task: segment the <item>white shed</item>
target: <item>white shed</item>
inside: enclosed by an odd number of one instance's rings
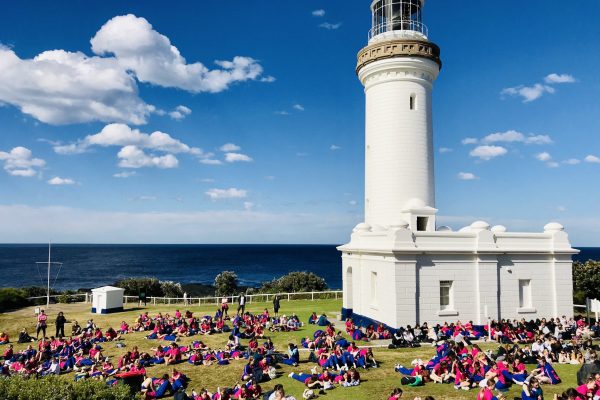
[[[101,314],[105,314],[123,311],[124,289],[110,286],[104,286],[96,289],[92,289],[92,313]]]

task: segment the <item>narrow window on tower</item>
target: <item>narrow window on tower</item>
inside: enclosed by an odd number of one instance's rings
[[[416,95],[413,94],[410,96],[409,103],[410,110],[414,110],[416,107]]]

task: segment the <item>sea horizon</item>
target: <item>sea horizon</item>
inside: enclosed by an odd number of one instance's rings
[[[152,277],[187,284],[212,284],[216,275],[225,270],[235,271],[241,285],[254,287],[294,271],[305,271],[312,272],[324,278],[331,289],[340,289],[342,285],[341,257],[336,244],[267,244],[201,244],[181,243],[177,244],[107,243],[52,243],[52,261],[63,263],[61,268],[53,268],[51,272],[51,285],[58,290],[90,288],[113,284],[116,280],[134,277]],[[46,266],[35,262],[45,262],[48,258],[48,243],[0,243],[0,266],[4,275],[0,287],[46,286]],[[600,259],[600,247],[574,247],[581,252],[573,256],[574,261],[585,261],[589,259]]]

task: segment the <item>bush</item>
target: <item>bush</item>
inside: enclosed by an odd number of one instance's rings
[[[155,296],[158,297],[163,296],[163,293],[160,281],[156,278],[146,277],[140,278],[129,278],[121,280],[115,282],[114,286],[125,289],[125,295],[134,296],[138,296],[140,292],[144,292],[147,297]]]
[[[161,281],[160,284],[161,289],[162,293],[162,296],[173,298],[182,297],[183,295],[183,291],[182,287],[180,283],[176,283],[172,281]]]
[[[593,299],[600,299],[600,261],[589,260],[585,263],[575,262],[573,265],[573,278],[574,292],[579,298],[579,300],[586,297]]]
[[[287,293],[302,292],[323,291],[328,289],[325,279],[311,272],[292,272],[288,274],[270,282],[264,282],[259,290],[262,293]]]
[[[19,308],[24,307],[29,305],[26,294],[23,290],[19,289],[11,288],[2,288],[0,291],[0,312],[2,312]]]
[[[214,285],[216,290],[215,296],[228,296],[237,294],[239,290],[238,285],[238,278],[235,272],[231,271],[223,271],[215,277]]]
[[[105,382],[94,380],[88,380],[76,382],[64,380],[58,377],[32,378],[27,378],[18,376],[14,376],[10,378],[0,378],[0,399],[24,400],[131,400],[133,396],[128,386],[119,384],[112,387],[107,386]]]

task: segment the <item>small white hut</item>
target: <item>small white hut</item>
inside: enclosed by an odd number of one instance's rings
[[[92,289],[92,313],[101,314],[105,314],[123,311],[124,289],[110,286],[104,286],[96,289]]]

